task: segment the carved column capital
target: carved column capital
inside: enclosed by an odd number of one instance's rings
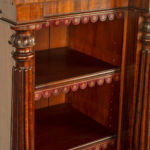
[[[146,47],[144,46],[149,45],[150,45],[150,15],[148,14],[143,16],[142,29],[142,35],[141,40],[142,46],[145,50]]]
[[[35,39],[32,33],[32,31],[16,31],[16,33],[11,36],[9,43],[10,44],[14,47],[16,48],[16,50],[12,52],[13,57],[17,63],[19,61],[22,62],[26,62],[26,63],[30,61],[34,56],[33,50],[32,49],[35,44]],[[23,64],[22,64],[22,66],[28,66]]]
[[[31,33],[29,32],[24,32],[26,31],[22,32],[18,32],[12,35],[10,41],[9,42],[12,46],[18,48],[16,49],[21,49],[29,47],[33,47],[35,44],[35,39]]]

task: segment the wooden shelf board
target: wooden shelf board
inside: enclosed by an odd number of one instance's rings
[[[35,111],[35,149],[38,150],[66,150],[71,148],[78,149],[73,147],[80,146],[79,150],[81,150],[91,143],[92,144],[96,143],[97,144],[111,139],[115,140],[115,136],[103,126],[95,121],[84,115],[78,111],[67,104],[62,104],[54,106],[51,107],[38,110]]]
[[[74,50],[67,48],[55,48],[57,49],[52,49],[40,51],[36,52],[35,57],[36,64],[35,71],[36,76],[35,81],[36,85],[36,89],[38,89],[50,87],[52,88],[77,82],[87,80],[89,80],[117,72],[119,72],[119,68],[90,56],[88,56],[75,50]]]

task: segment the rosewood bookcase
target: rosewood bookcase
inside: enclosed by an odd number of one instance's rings
[[[0,118],[3,122],[1,127],[3,135],[0,138],[2,146],[0,149],[7,150],[9,149],[14,150],[150,150],[150,90],[149,86],[150,66],[150,16],[149,11],[150,2],[147,0],[50,0],[7,0],[0,2],[0,26],[1,30],[0,43],[0,51],[2,52],[0,58],[0,65],[2,69],[1,76],[1,83],[5,82],[6,86],[0,84],[1,98],[1,108]],[[4,137],[10,140],[3,141]],[[7,59],[3,59],[5,55]],[[5,121],[3,117],[7,118]]]

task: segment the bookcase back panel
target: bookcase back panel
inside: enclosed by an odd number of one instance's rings
[[[114,82],[111,84],[105,84],[101,87],[95,86],[97,87],[92,88],[88,88],[85,90],[79,90],[76,92],[70,92],[70,93],[66,95],[66,101],[69,103],[75,108],[81,112],[95,120],[109,129],[113,132],[116,132],[117,128],[118,117],[119,99],[119,89],[120,85],[119,82]]]
[[[57,95],[53,96],[55,95],[52,95],[48,98],[42,98],[41,100],[37,101],[35,101],[35,109],[39,109],[52,106],[54,105],[61,104],[65,103],[65,99],[66,101],[65,96],[67,96],[63,93],[59,93],[59,95],[55,96]]]
[[[57,27],[52,26],[49,28],[43,28],[40,30],[35,32],[36,42],[36,46],[34,47],[35,51],[50,49],[50,48],[67,47],[68,45],[68,27],[64,26],[65,25],[61,25]]]
[[[114,65],[119,66],[120,66],[121,62],[122,45],[123,29],[123,19],[118,19],[110,22],[108,21],[104,22],[92,23],[85,24],[87,25],[81,24],[77,26],[71,26],[70,33],[70,38],[69,45],[70,47],[86,54],[97,58]]]
[[[66,47],[68,43],[68,28],[65,26],[57,26],[59,27],[43,28],[40,30],[35,32],[36,42],[36,46],[34,47],[35,51],[39,51],[52,48],[62,47]],[[57,96],[52,96],[49,98],[43,98],[39,101],[35,101],[35,109],[39,109],[42,108],[47,107],[58,104],[66,102],[65,101],[65,94],[61,93]]]

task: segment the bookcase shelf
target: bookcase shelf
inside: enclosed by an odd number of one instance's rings
[[[86,116],[75,109],[69,104],[61,104],[56,106],[55,106],[38,110],[35,111],[35,149],[38,150],[47,150],[51,149],[56,150],[68,150],[66,149],[77,150],[89,149],[91,150],[95,148],[99,149],[103,148],[107,149],[108,148],[112,148],[115,143],[116,138],[115,134],[114,134],[107,129],[107,128]]]
[[[119,67],[115,66],[82,53],[72,49],[66,47],[64,48],[59,48],[47,50],[39,51],[36,52],[35,57],[36,62],[35,69],[35,76],[36,74],[35,81],[36,85],[35,98],[37,100],[39,100],[42,94],[45,97],[49,97],[52,93],[57,95],[60,91],[62,91],[66,94],[69,90],[76,91],[79,87],[84,90],[87,86],[92,87],[96,84],[100,85],[101,86],[104,82],[108,83],[108,84],[112,82],[113,78],[115,82],[115,80],[119,80],[119,74],[120,70]]]

